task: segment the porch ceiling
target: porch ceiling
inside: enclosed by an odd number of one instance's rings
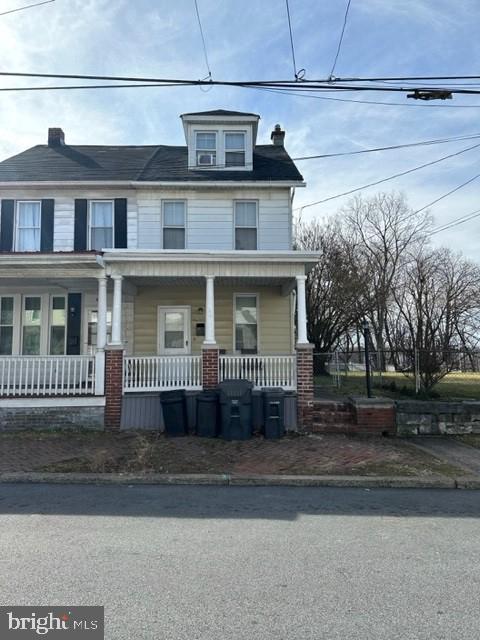
[[[0,279],[9,279],[18,278],[35,280],[40,278],[43,284],[45,279],[62,280],[70,278],[76,279],[81,278],[93,278],[98,276],[103,267],[103,261],[101,256],[91,253],[85,254],[71,253],[67,254],[59,253],[30,253],[18,254],[10,252],[0,254]]]

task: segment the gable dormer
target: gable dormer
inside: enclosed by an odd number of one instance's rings
[[[223,110],[210,111],[182,114],[182,118],[188,151],[188,169],[208,169],[214,171],[253,171],[253,152],[256,142],[258,123],[260,116],[256,114]]]

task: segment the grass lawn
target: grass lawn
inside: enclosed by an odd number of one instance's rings
[[[447,375],[434,387],[432,397],[427,399],[456,400],[476,400],[480,399],[480,373],[458,373],[454,372]],[[398,372],[387,372],[380,375],[377,371],[372,378],[372,384],[375,394],[400,399],[415,398],[414,392],[414,379]],[[342,375],[340,388],[335,386],[335,378],[331,376],[315,376],[315,384],[318,396],[322,392],[327,392],[336,395],[366,395],[365,373],[361,372],[349,372]],[[417,399],[426,399],[422,394]]]

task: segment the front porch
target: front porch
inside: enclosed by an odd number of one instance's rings
[[[112,429],[119,424],[123,394],[154,393],[170,389],[202,390],[212,388],[225,379],[244,378],[252,382],[255,388],[280,387],[294,392],[306,377],[298,371],[305,368],[298,356],[298,348],[307,350],[305,297],[306,257],[291,251],[284,255],[261,255],[238,252],[227,255],[207,251],[202,256],[186,252],[154,252],[147,256],[128,251],[111,251],[102,255],[64,256],[17,256],[12,261],[0,258],[0,399],[26,399],[54,397],[106,396],[106,423],[113,407]]]

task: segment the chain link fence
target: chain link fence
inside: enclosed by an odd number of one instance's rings
[[[444,350],[430,351],[413,349],[394,351],[390,350],[369,352],[370,378],[372,389],[375,395],[385,395],[393,397],[421,397],[453,399],[480,399],[480,352],[473,352]],[[314,382],[316,395],[367,395],[367,372],[366,354],[363,349],[349,351],[338,350],[328,353],[314,352]]]

